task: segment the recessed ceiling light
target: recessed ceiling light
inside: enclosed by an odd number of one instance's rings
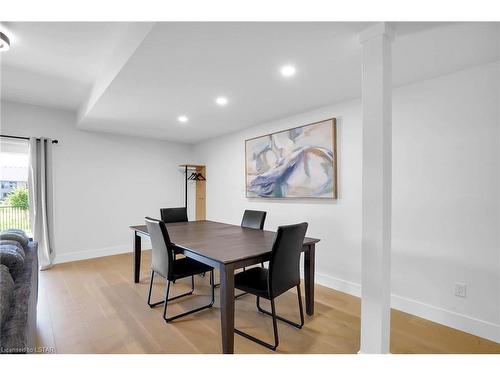
[[[280,71],[283,77],[290,77],[296,74],[296,68],[292,65],[286,65],[282,67]]]
[[[184,123],[188,122],[188,117],[187,117],[183,115],[182,115],[178,117],[177,120],[182,123]]]
[[[227,105],[228,101],[229,100],[225,97],[217,97],[215,100],[216,104],[220,105],[218,106],[223,106]]]
[[[0,32],[0,52],[8,51],[10,48],[10,41],[9,39],[4,33]]]

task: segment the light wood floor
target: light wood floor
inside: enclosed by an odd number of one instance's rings
[[[144,252],[140,285],[132,282],[132,254],[125,254],[57,265],[50,270],[40,273],[38,320],[38,345],[48,347],[55,347],[56,353],[220,353],[220,327],[218,298],[214,308],[191,315],[169,324],[165,323],[161,316],[161,307],[150,309],[146,303],[149,279],[150,252]],[[316,314],[312,317],[306,316],[306,323],[301,331],[279,322],[280,344],[277,353],[355,353],[359,350],[360,312],[360,299],[319,285],[316,288]],[[393,309],[391,328],[391,353],[500,353],[500,345]],[[236,327],[269,341],[273,338],[271,318],[256,312],[254,297],[247,295],[236,300]],[[206,303],[209,298],[208,278],[196,277],[196,295],[173,301],[170,313],[178,313],[193,306]],[[277,299],[277,313],[298,320],[296,293],[289,292]],[[268,350],[236,334],[235,339],[235,353],[273,353]],[[158,278],[154,298],[162,298],[164,282]],[[174,293],[188,289],[188,280],[175,283]]]

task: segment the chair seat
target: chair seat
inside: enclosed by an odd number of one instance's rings
[[[270,298],[269,294],[268,281],[268,269],[261,267],[255,267],[246,270],[242,272],[235,274],[235,288],[254,295],[268,299]]]
[[[203,273],[212,271],[213,267],[207,265],[190,258],[185,257],[181,259],[175,260],[173,263],[173,280]]]

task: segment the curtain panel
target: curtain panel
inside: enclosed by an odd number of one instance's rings
[[[28,177],[29,197],[30,219],[32,230],[34,240],[38,242],[39,246],[39,258],[40,270],[44,270],[50,268],[53,264],[55,255],[54,246],[54,210],[53,187],[52,148],[52,140],[48,138],[42,138],[38,140],[32,136],[29,141],[29,160]]]

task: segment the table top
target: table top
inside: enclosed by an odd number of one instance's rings
[[[166,224],[171,241],[176,245],[218,262],[226,264],[260,256],[270,253],[274,242],[275,232],[244,228],[240,226],[221,223],[211,221],[203,220],[201,221],[195,221],[176,223],[170,223]],[[129,227],[140,234],[148,235],[146,224]],[[304,240],[304,245],[308,245],[315,244],[321,240],[307,237]]]

